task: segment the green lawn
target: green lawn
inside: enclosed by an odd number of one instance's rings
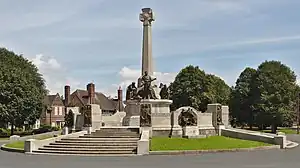
[[[7,144],[4,146],[11,148],[24,149],[24,141],[15,141],[15,142]]]
[[[24,141],[17,141],[4,145],[7,147],[20,149],[24,149]],[[41,140],[51,138],[54,136],[48,135],[42,135],[44,136],[40,136],[34,139]]]
[[[2,138],[4,137],[0,137],[0,141],[3,140],[9,140],[9,138],[8,137]]]
[[[271,144],[262,143],[262,142],[244,140],[236,139],[220,136],[210,136],[212,137],[205,138],[193,139],[177,138],[155,137],[152,138],[150,148],[151,151],[157,151],[178,150],[204,150],[223,149],[230,149],[243,148],[247,148],[265,146],[270,146]]]
[[[277,132],[282,132],[286,134],[297,134],[297,131],[292,129],[285,128],[281,128],[277,130],[279,131]],[[261,130],[261,132],[270,133],[271,133],[271,130]]]

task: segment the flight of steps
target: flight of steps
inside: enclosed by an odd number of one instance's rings
[[[89,135],[80,136],[76,138],[64,138],[60,140],[50,144],[38,149],[37,151],[33,151],[34,153],[55,154],[81,155],[136,155],[137,151],[137,142],[139,139],[139,130],[135,128],[101,128],[101,130],[98,130]]]

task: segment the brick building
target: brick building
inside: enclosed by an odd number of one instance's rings
[[[55,95],[47,95],[44,99],[44,108],[41,115],[40,122],[42,124],[60,127],[63,127],[64,123],[65,109],[64,103],[62,99],[58,93]]]
[[[65,96],[64,105],[67,107],[80,107],[80,108],[88,104],[99,104],[102,111],[102,115],[112,115],[118,111],[124,111],[124,106],[122,100],[122,91],[120,87],[118,90],[118,95],[117,99],[111,99],[105,96],[103,93],[95,91],[95,86],[93,83],[89,83],[87,86],[86,90],[79,89],[75,90],[71,95],[70,92],[70,86],[68,85],[65,86],[65,93],[64,98]]]

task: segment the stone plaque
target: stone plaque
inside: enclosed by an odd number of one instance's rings
[[[92,125],[91,109],[91,105],[87,105],[83,107],[82,108],[84,119],[84,125],[82,126],[87,127],[91,127]]]
[[[140,126],[143,127],[150,127],[152,126],[151,121],[151,104],[141,104],[140,107]]]

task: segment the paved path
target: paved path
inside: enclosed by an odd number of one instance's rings
[[[281,150],[275,149],[263,151],[242,152],[230,153],[206,154],[195,156],[147,156],[125,157],[90,157],[68,156],[56,156],[34,155],[27,155],[0,151],[0,168],[26,168],[41,167],[46,168],[61,167],[65,168],[90,167],[117,168],[177,168],[181,168],[185,167],[190,168],[197,168],[201,167],[206,168],[276,168],[287,168],[300,167],[300,147],[287,150]],[[300,135],[289,135],[287,139],[294,141],[300,142]]]

